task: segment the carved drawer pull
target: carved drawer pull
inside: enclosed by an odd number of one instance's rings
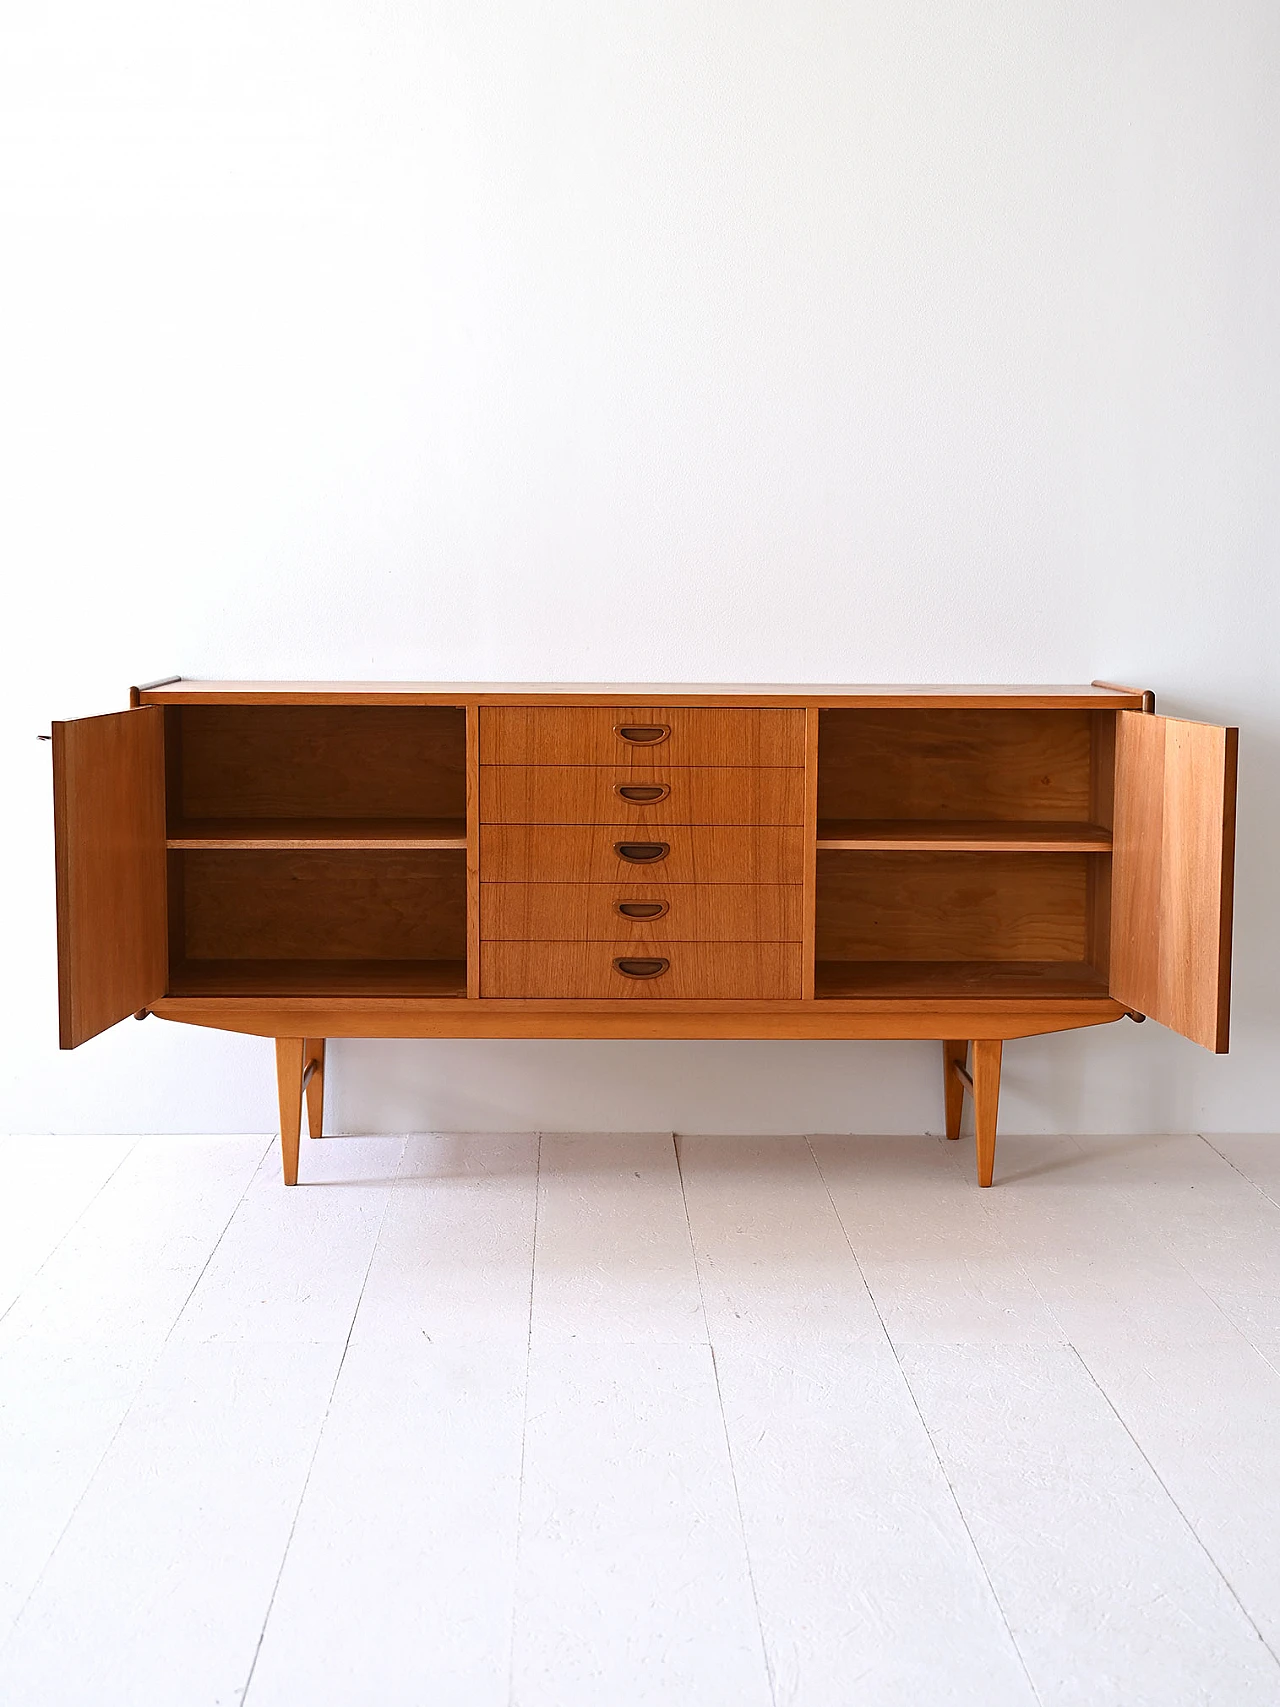
[[[613,963],[616,970],[624,976],[635,979],[650,979],[658,977],[667,971],[670,963],[667,958],[616,958]]]
[[[666,858],[670,851],[670,844],[663,842],[619,842],[614,845],[615,851],[622,860],[632,863],[643,864],[656,863]]]
[[[666,798],[670,793],[670,786],[665,784],[636,784],[626,783],[614,785],[616,794],[625,801],[632,804],[648,805],[656,803]]]
[[[656,745],[668,739],[671,733],[671,726],[667,724],[646,725],[642,724],[615,725],[615,733],[625,742],[636,745]]]
[[[631,920],[650,921],[664,916],[669,910],[669,902],[664,901],[622,901],[615,904],[618,915]]]

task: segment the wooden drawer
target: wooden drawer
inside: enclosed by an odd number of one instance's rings
[[[804,829],[797,827],[676,827],[656,833],[623,823],[600,826],[529,825],[485,825],[481,826],[479,868],[482,882],[610,883],[660,880],[664,883],[737,884],[801,884],[804,876]],[[662,857],[650,860],[623,857],[619,845],[640,852],[663,849]]]
[[[481,885],[480,934],[485,941],[607,941],[650,942],[656,939],[704,942],[797,942],[801,940],[803,891],[799,885],[714,884],[654,884],[641,876],[637,881],[617,883],[487,883]],[[619,912],[619,907],[639,909],[640,916]]]
[[[556,768],[546,766],[482,765],[480,771],[480,817],[485,823],[626,824],[656,828],[666,825],[803,825],[806,772],[797,768],[724,766],[717,767],[587,766]]]
[[[804,710],[621,705],[605,707],[481,707],[480,712],[480,763],[549,766],[597,765],[626,766],[805,766],[805,714]],[[660,740],[641,739],[646,731],[666,731]],[[637,738],[630,741],[618,731],[631,729]]]
[[[589,999],[800,999],[802,991],[802,948],[796,943],[696,943],[659,940],[641,945],[625,942],[493,942],[481,946],[481,995],[488,998]],[[614,963],[620,960],[641,972],[666,961],[658,976],[628,976]]]

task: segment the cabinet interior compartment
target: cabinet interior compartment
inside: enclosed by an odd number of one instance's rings
[[[820,713],[818,767],[819,840],[864,837],[873,827],[890,846],[895,825],[907,830],[921,826],[987,828],[993,847],[1010,838],[998,827],[1028,825],[1061,827],[1064,849],[1085,844],[1095,849],[1108,846],[1114,714],[1076,710],[923,709],[825,709]],[[1083,837],[1086,826],[1099,833]]]
[[[345,994],[465,995],[466,984],[466,857],[463,851],[415,851],[238,848],[234,850],[184,849],[169,852],[170,995]]]
[[[168,707],[165,714],[166,788],[170,844],[214,838],[264,842],[272,838],[311,841],[400,838],[400,845],[465,839],[466,761],[466,713],[461,707],[231,706]]]
[[[818,996],[908,995],[1009,995],[1105,994],[1105,929],[1110,857],[1104,854],[1060,853],[831,851],[818,853],[815,938]]]

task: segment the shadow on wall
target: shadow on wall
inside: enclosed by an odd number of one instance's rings
[[[665,1042],[463,1041],[435,1042],[352,1040],[336,1043],[330,1092],[333,1132],[412,1131],[650,1131],[693,1130],[712,1133],[822,1130],[907,1132],[942,1131],[941,1077],[935,1045],[915,1043],[882,1044]]]
[[[940,1135],[943,1127],[941,1049],[934,1042],[547,1042],[338,1040],[331,1046],[326,1129],[335,1134],[422,1131],[680,1131],[713,1134],[812,1132]],[[1194,1131],[1198,1073],[1225,1064],[1158,1029],[1126,1022],[1085,1032],[1014,1041],[1006,1046],[1000,1127],[1008,1133]]]

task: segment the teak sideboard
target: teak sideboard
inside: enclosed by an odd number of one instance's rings
[[[965,1090],[973,1094],[979,1184],[991,1183],[1003,1041],[1147,1016],[1216,1052],[1227,1047],[1237,731],[1155,715],[1153,694],[1124,687],[788,687],[199,682],[177,678],[131,691],[128,711],[53,725],[61,1046],[71,1049],[132,1014],[275,1038],[285,1183],[296,1183],[303,1099],[313,1137],[321,1134],[326,1037],[653,1039],[936,1039],[942,1043],[946,1136],[958,1137]]]

